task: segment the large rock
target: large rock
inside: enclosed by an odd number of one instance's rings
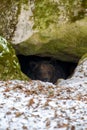
[[[16,79],[25,80],[29,80],[29,78],[22,73],[21,70],[17,57],[16,57],[14,49],[12,47],[4,38],[0,37],[0,80],[11,80]]]
[[[49,56],[54,57],[61,60],[76,62],[81,58],[81,56],[87,52],[87,0],[83,1],[75,0],[71,1],[67,0],[66,1],[60,0],[47,0],[49,1],[44,0],[40,0],[36,1],[32,0],[25,0],[27,1],[21,0],[17,1],[15,0],[11,1],[7,0],[7,1],[4,0],[0,2],[0,18],[1,16],[0,23],[0,33],[6,38],[12,42],[18,53],[26,55],[38,55]]]

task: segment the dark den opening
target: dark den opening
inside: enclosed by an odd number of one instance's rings
[[[61,61],[48,57],[31,56],[28,56],[18,55],[19,62],[21,67],[22,72],[24,73],[33,80],[40,80],[45,82],[49,82],[56,83],[56,81],[60,78],[66,79],[72,75],[75,68],[76,67],[76,63],[66,62]]]

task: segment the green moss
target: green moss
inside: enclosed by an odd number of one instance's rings
[[[61,0],[57,1],[47,0],[49,1],[45,0],[35,0],[35,7],[33,11],[34,17],[34,21],[35,23],[34,28],[37,29],[42,30],[48,28],[50,24],[54,24],[58,25],[56,24],[63,22],[61,23],[70,22],[75,22],[77,20],[84,18],[86,9],[87,9],[87,5],[86,7],[87,1],[85,0],[86,1],[82,0],[83,1],[77,0]],[[85,1],[85,5],[84,3]]]
[[[20,13],[22,5],[25,4],[26,4],[27,7],[28,0],[1,0],[3,1],[0,0],[0,35],[4,37],[9,40],[11,40],[12,36],[13,38],[14,31],[15,31],[18,20],[18,17]]]
[[[33,34],[29,39],[18,45],[17,46],[16,48],[18,48],[18,52],[25,55],[37,55],[50,56],[55,58],[58,59],[66,61],[78,62],[79,60],[87,51],[87,18],[85,18],[83,19],[78,21],[74,23],[66,24],[65,24],[61,26],[52,26],[47,29]]]
[[[69,61],[78,62],[82,55],[87,52],[87,18],[85,14],[87,6],[87,1],[85,0],[80,0],[82,1],[76,0],[60,0],[56,1],[52,0],[37,0],[33,1],[23,0],[16,1],[18,0],[10,0],[4,1],[6,0],[3,0],[1,4],[2,6],[3,13],[0,14],[2,18],[0,22],[2,23],[1,26],[0,30],[3,35],[8,39],[9,39],[13,36],[19,15],[21,10],[22,5],[23,3],[26,10],[28,6],[34,2],[34,7],[30,9],[33,11],[33,16],[31,16],[34,21],[33,32],[34,30],[34,32],[31,37],[30,37],[25,41],[16,45],[15,45],[18,51],[18,53],[26,55],[41,55],[54,57],[58,59]],[[9,1],[8,2],[7,7],[5,6],[7,1]],[[8,20],[9,17],[12,16],[12,18]],[[29,4],[27,3],[30,2]]]
[[[14,49],[12,47],[4,38],[0,37],[0,80],[9,80],[16,79],[25,80],[29,80],[27,76],[24,75],[21,71],[21,70],[17,57],[16,57]]]
[[[29,1],[27,0],[20,0],[21,3],[26,4],[26,7]]]
[[[58,9],[58,5],[55,3],[51,2],[48,0],[49,1],[45,0],[36,0],[35,3],[35,10],[33,11],[34,15],[34,19],[35,23],[34,28],[43,29],[47,28],[48,27],[50,23],[57,23],[57,21],[56,21],[58,17],[59,13]]]
[[[1,35],[6,38],[9,39],[12,37],[15,27],[17,23],[17,18],[19,10],[18,6],[19,8],[19,3],[17,1],[11,0],[2,0],[4,1],[0,1],[0,35]]]

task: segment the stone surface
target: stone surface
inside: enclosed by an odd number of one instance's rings
[[[29,80],[27,76],[24,75],[21,71],[21,70],[18,60],[16,56],[15,51],[10,43],[7,42],[4,38],[0,37],[0,80],[9,80],[16,79],[25,80]]]
[[[71,1],[67,0],[66,1],[62,0],[47,0],[49,1],[44,0],[40,0],[36,1],[32,0],[25,0],[27,1],[22,0],[16,1],[17,0],[10,1],[6,1],[4,0],[0,2],[1,9],[0,7],[0,18],[1,16],[0,23],[0,31],[1,35],[10,40],[14,46],[18,53],[26,55],[40,55],[54,57],[61,60],[67,61],[78,62],[78,61],[87,51],[87,0],[83,1],[75,0]]]

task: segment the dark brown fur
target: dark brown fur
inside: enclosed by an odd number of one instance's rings
[[[73,71],[76,65],[75,65],[72,63],[64,62],[49,58],[45,57],[31,56],[25,56],[19,55],[21,56],[18,56],[21,66],[22,71],[28,76],[32,79],[35,80],[40,80],[54,83],[58,80],[56,79],[62,78],[66,79]],[[72,71],[71,73],[71,68],[74,67],[72,70]]]
[[[55,83],[56,82],[58,78],[65,78],[65,75],[62,68],[59,66],[55,66],[52,64],[51,64],[47,61],[43,61],[39,62],[31,62],[29,65],[29,71],[28,69],[27,75],[31,77],[31,79],[44,81],[45,82],[51,82]]]

